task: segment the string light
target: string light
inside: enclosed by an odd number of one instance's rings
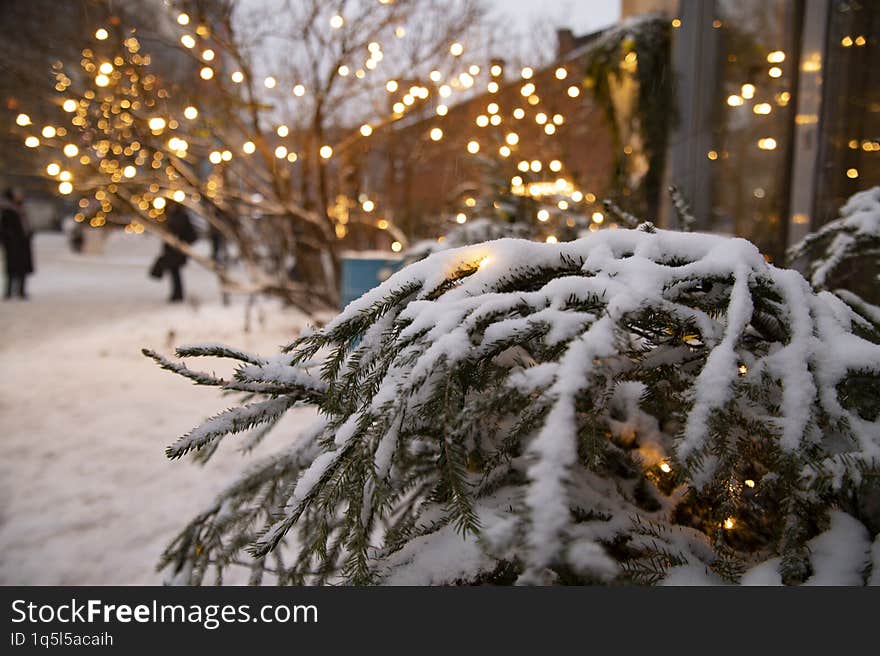
[[[188,49],[192,49],[196,45],[196,41],[192,36],[188,34],[183,34],[180,39],[182,45]]]
[[[564,67],[560,67],[555,70],[555,75],[556,79],[561,80],[566,79],[568,75],[568,71]]]
[[[328,145],[324,145],[319,149],[319,154],[321,158],[326,160],[331,158],[333,154],[333,148]]]
[[[53,177],[59,174],[61,169],[59,164],[53,162],[46,166],[46,170],[47,174]]]
[[[574,98],[578,97],[580,94],[580,89],[576,86],[573,85],[568,88],[567,92],[569,96],[569,97]]]
[[[782,68],[775,66],[769,69],[768,74],[771,78],[778,78],[782,76]]]
[[[231,78],[233,82],[237,84],[242,82],[244,80],[244,76],[242,72],[240,71],[235,71],[231,74]]]
[[[470,140],[467,145],[467,149],[469,153],[474,154],[478,153],[480,149],[480,144],[474,140]]]
[[[52,126],[46,126],[42,128],[41,134],[45,138],[52,138],[56,136],[56,129]]]
[[[277,84],[277,82],[275,78],[271,76],[269,76],[264,79],[264,86],[268,89],[274,89]]]
[[[40,142],[38,138],[34,136],[28,136],[25,140],[25,145],[30,148],[35,148],[39,146]]]
[[[398,241],[393,241],[391,245],[391,250],[396,253],[400,252],[402,249],[402,244]]]
[[[467,216],[463,213],[458,213],[456,216],[456,222],[459,224],[463,224],[467,222]]]
[[[742,85],[741,90],[741,94],[743,99],[749,100],[753,98],[756,92],[756,88],[753,84],[747,83]]]
[[[744,484],[749,488],[754,488],[756,484],[754,480],[750,479],[745,479]]]
[[[456,42],[450,45],[450,54],[455,57],[459,57],[464,53],[464,48],[461,43]]]
[[[298,97],[302,97],[305,93],[305,88],[302,84],[298,84],[294,86],[292,91],[294,95]]]
[[[184,117],[190,120],[194,120],[198,115],[198,109],[193,106],[189,106],[184,109]]]
[[[213,78],[214,72],[212,68],[205,66],[200,71],[200,77],[204,80],[209,80]]]
[[[276,158],[281,159],[285,159],[288,153],[288,149],[282,145],[278,145],[275,149],[274,153]]]
[[[188,25],[190,21],[190,17],[185,13],[180,13],[177,18],[178,25],[179,24],[183,26]]]
[[[341,15],[337,14],[330,18],[329,23],[332,29],[339,29],[343,27],[344,23],[344,19]]]
[[[664,461],[659,464],[659,468],[663,473],[667,473],[667,474],[671,472],[671,467],[668,463]]]
[[[95,33],[95,38],[102,41],[108,39],[109,35],[108,31],[104,28],[98,28]]]
[[[360,134],[365,137],[369,137],[373,132],[373,127],[368,124],[363,124],[360,128]]]
[[[287,137],[289,133],[289,129],[287,125],[282,124],[277,127],[276,132],[277,135],[282,138]]]
[[[768,63],[781,63],[785,61],[785,52],[777,50],[769,53],[766,58]]]
[[[66,144],[63,149],[63,154],[69,158],[72,158],[79,154],[79,148],[74,144]]]
[[[723,525],[724,529],[728,530],[732,530],[735,526],[735,520],[733,517],[729,517],[724,520]]]
[[[436,142],[442,139],[444,134],[442,128],[436,127],[431,129],[430,134],[430,139]]]
[[[773,150],[777,147],[777,143],[775,139],[771,137],[766,137],[758,140],[758,147],[763,150]]]
[[[27,114],[21,113],[16,116],[16,124],[20,126],[27,126],[31,124],[31,119]]]

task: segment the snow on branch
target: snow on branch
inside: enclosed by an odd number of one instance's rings
[[[218,526],[214,514],[195,521],[186,531],[219,530],[214,544],[238,544],[254,566],[265,568],[280,583],[383,583],[438,584],[489,582],[549,583],[610,581],[652,583],[708,568],[718,580],[749,580],[770,567],[786,584],[806,582],[812,570],[809,541],[847,524],[828,514],[836,503],[858,523],[863,486],[876,479],[880,450],[877,400],[864,390],[880,389],[880,346],[859,328],[866,318],[831,293],[816,293],[798,273],[769,266],[756,247],[742,239],[646,228],[601,231],[574,242],[551,244],[505,239],[439,252],[411,265],[350,304],[325,327],[290,344],[282,360],[254,358],[236,372],[239,380],[307,390],[323,419],[306,438],[312,450],[295,472],[266,477],[233,498],[239,522]],[[208,443],[218,435],[275,418],[306,396],[281,394],[214,417],[170,449],[172,457]],[[167,556],[180,573],[228,565],[229,551],[202,544],[194,570],[191,543],[180,537]],[[866,563],[851,563],[847,576],[863,577]],[[320,382],[305,368],[320,358]]]

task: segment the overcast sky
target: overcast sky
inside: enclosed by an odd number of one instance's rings
[[[513,20],[518,30],[528,32],[528,25],[536,19],[552,22],[553,27],[569,27],[578,35],[588,33],[615,23],[620,17],[620,0],[489,0],[489,4],[495,7],[494,11]]]

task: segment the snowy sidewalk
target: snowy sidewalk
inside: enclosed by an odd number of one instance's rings
[[[245,463],[231,438],[205,469],[187,461],[168,462],[163,448],[207,416],[228,407],[232,399],[224,399],[214,389],[200,388],[159,368],[139,353],[146,346],[169,354],[173,345],[203,341],[226,341],[251,351],[270,353],[294,337],[306,319],[294,312],[283,312],[273,303],[263,303],[249,333],[244,334],[244,301],[236,298],[230,307],[222,307],[214,278],[191,262],[183,271],[187,292],[195,302],[173,307],[165,303],[169,283],[149,279],[146,272],[160,245],[145,236],[113,235],[103,256],[71,254],[61,234],[39,234],[35,243],[37,271],[29,283],[30,302],[10,301],[0,305],[0,446],[0,584],[161,584],[154,565],[167,542]],[[307,415],[292,413],[287,425],[308,421]],[[277,436],[262,447],[263,452],[273,450]],[[204,362],[206,370],[217,364]]]

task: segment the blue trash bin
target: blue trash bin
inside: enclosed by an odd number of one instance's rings
[[[403,267],[403,258],[391,252],[372,251],[362,252],[351,251],[341,254],[341,298],[343,307],[385,281],[395,272]]]

